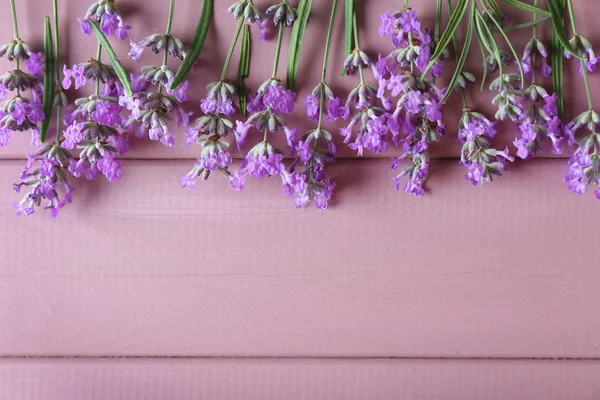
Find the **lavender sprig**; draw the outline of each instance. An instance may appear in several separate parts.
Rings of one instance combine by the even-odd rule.
[[[284,28],[288,25],[288,18],[276,18],[276,13],[272,13],[266,19],[279,28],[272,77],[263,83],[259,88],[256,95],[249,97],[247,109],[250,114],[246,122],[236,121],[236,135],[238,146],[244,143],[251,127],[263,133],[263,140],[259,142],[247,152],[240,166],[240,170],[230,182],[231,186],[237,190],[243,190],[245,179],[248,175],[260,178],[278,175],[282,178],[284,188],[287,183],[286,179],[287,175],[283,160],[284,155],[282,151],[270,143],[269,135],[282,130],[286,135],[288,146],[293,149],[295,141],[296,129],[290,129],[281,115],[293,112],[296,94],[290,90],[286,90],[277,76],[283,38]],[[285,8],[285,15],[296,16],[296,11],[284,0],[279,6]],[[293,23],[294,16],[289,23]]]
[[[306,98],[304,102],[308,116],[313,120],[318,122],[316,128],[308,132],[295,144],[294,151],[296,155],[287,175],[284,190],[288,195],[293,196],[296,208],[301,208],[305,206],[313,199],[317,208],[322,210],[326,209],[336,183],[327,176],[326,162],[334,161],[337,149],[330,132],[323,128],[323,122],[325,111],[325,102],[327,101],[328,107],[326,112],[328,121],[333,121],[341,117],[345,119],[349,118],[349,108],[341,106],[341,99],[335,96],[326,82],[327,67],[334,21],[338,0],[333,0],[321,78],[320,82]]]
[[[181,187],[188,187],[192,192],[195,188],[197,177],[207,180],[213,171],[219,171],[230,181],[239,182],[239,175],[230,171],[229,167],[233,161],[228,149],[230,143],[224,138],[235,133],[233,121],[230,119],[235,113],[236,88],[226,78],[230,63],[244,23],[253,23],[260,20],[260,15],[251,1],[234,3],[230,10],[238,20],[238,24],[231,42],[219,81],[207,84],[208,96],[201,101],[201,110],[204,115],[197,119],[194,126],[186,130],[186,147],[195,142],[202,147],[201,154],[191,171],[184,175],[180,175]],[[239,8],[249,9],[247,13],[235,12]],[[249,17],[244,17],[245,13]]]
[[[173,147],[175,139],[168,122],[175,120],[177,127],[186,127],[189,123],[189,114],[182,108],[182,104],[188,100],[189,81],[185,81],[174,90],[169,89],[175,74],[167,65],[169,55],[180,60],[184,60],[185,54],[181,40],[170,34],[174,15],[175,0],[170,0],[168,21],[165,34],[154,34],[147,37],[138,43],[130,41],[131,49],[129,54],[134,60],[138,60],[147,47],[155,54],[163,53],[162,65],[158,66],[146,66],[141,68],[141,75],[133,79],[136,83],[133,96],[129,97],[124,96],[120,97],[120,104],[132,112],[126,123],[127,128],[133,130],[137,138],[147,136],[152,140],[159,140],[168,147]],[[149,90],[150,85],[155,85],[154,91]]]
[[[588,103],[588,110],[580,114],[568,124],[566,132],[569,146],[577,144],[577,148],[568,162],[568,170],[564,179],[570,192],[580,195],[586,192],[589,185],[596,185],[595,196],[600,200],[600,135],[597,130],[600,122],[600,115],[594,110],[588,73],[595,71],[596,60],[591,45],[580,36],[578,32],[573,7],[572,0],[566,0],[574,36],[570,43],[575,43],[575,47],[579,55],[584,58],[583,64],[578,60],[579,71],[584,81]],[[583,128],[590,131],[576,137],[576,133]],[[570,57],[565,55],[566,59]]]
[[[7,72],[0,76],[0,101],[5,100],[10,92],[15,93],[0,105],[0,147],[8,145],[11,138],[11,133],[16,131],[23,132],[31,129],[32,136],[31,143],[35,146],[40,146],[40,131],[38,124],[44,120],[43,105],[42,99],[43,89],[42,77],[44,72],[44,62],[42,53],[32,53],[29,47],[19,36],[18,24],[15,1],[10,0],[14,37],[12,41],[0,47],[0,57],[6,56],[8,60],[15,62],[15,69]],[[21,61],[25,62],[26,71],[21,70]]]

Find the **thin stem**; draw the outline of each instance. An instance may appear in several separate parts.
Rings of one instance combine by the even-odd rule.
[[[283,38],[284,28],[284,24],[282,21],[279,26],[279,30],[277,44],[275,59],[274,64],[273,72],[272,76],[276,78],[278,70],[280,56]]]
[[[268,128],[265,128],[263,141],[266,143],[268,143]]]
[[[60,67],[59,69],[60,62],[59,58],[60,52],[60,45],[58,9],[58,0],[53,0],[53,5],[54,29],[54,45],[56,77],[57,81],[57,86],[60,85]],[[56,107],[57,114],[56,123],[56,139],[57,143],[60,143],[61,132],[62,116],[61,112],[62,108],[61,100],[60,97],[58,103]]]
[[[531,59],[532,84],[536,84],[536,73],[535,69],[536,55],[536,51],[534,50],[531,55],[532,61]],[[537,40],[537,25],[533,25],[533,38]],[[533,12],[533,20],[535,21],[537,18],[537,13]],[[538,7],[538,0],[534,0],[534,7]]]
[[[587,70],[583,60],[577,60],[580,64],[585,86],[586,93],[588,104],[589,111],[593,111],[593,103],[590,84],[589,83],[589,79]],[[572,0],[567,0],[568,9],[574,36],[576,37],[578,36],[578,32],[576,24],[575,15]]]
[[[53,0],[53,5],[54,25],[54,47],[56,66],[55,64],[57,82],[60,82],[60,62],[59,58],[60,52],[60,42],[59,29],[58,6],[58,0]]]
[[[455,33],[452,37],[453,45],[456,55],[457,58],[459,54],[461,49],[460,49],[456,35]],[[463,108],[467,108],[468,107],[465,88],[464,89],[461,85],[460,90],[463,104]],[[447,0],[448,11],[450,15],[451,15],[453,11],[452,0]],[[448,88],[448,90],[452,90],[454,88]],[[485,69],[488,66],[484,66]],[[485,56],[484,59],[485,61]]]
[[[18,23],[17,18],[15,3],[15,0],[10,0],[11,11],[12,17],[13,29],[14,35],[14,39],[19,39]]]
[[[338,2],[338,0],[333,0],[331,14],[330,18],[325,50],[324,57],[321,80],[320,89],[320,101],[319,120],[317,130],[321,128],[323,117],[323,111],[325,92],[325,82],[328,63],[328,59],[330,50],[332,34],[335,20],[335,16]]]
[[[169,17],[166,30],[165,35],[170,35],[174,15],[175,1],[176,0],[170,0]]]
[[[101,62],[102,52],[102,46],[100,42],[99,41],[97,48],[96,60],[99,62]],[[99,95],[100,89],[100,80],[101,79],[97,78],[95,84],[95,94],[98,95]]]
[[[240,18],[233,38],[231,42],[230,46],[222,72],[220,80],[224,82],[226,75],[232,56],[242,28],[244,22],[243,18]]]
[[[356,49],[360,49],[359,41],[358,28],[356,12],[356,9],[353,14],[353,32]],[[364,79],[363,67],[360,64],[358,68],[359,70],[359,75],[361,84],[364,84],[365,80]]]

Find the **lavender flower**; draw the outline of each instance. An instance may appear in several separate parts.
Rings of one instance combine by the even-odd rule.
[[[121,14],[114,0],[99,0],[91,5],[83,19],[78,19],[83,33],[90,36],[92,32],[89,22],[90,19],[94,20],[99,26],[101,31],[107,36],[115,35],[121,40],[125,40],[128,36],[128,31],[132,27],[123,21]]]
[[[55,144],[45,146],[35,153],[28,156],[28,161],[21,175],[21,181],[12,185],[15,191],[20,192],[25,188],[29,189],[20,202],[14,204],[17,215],[25,214],[30,215],[35,212],[35,208],[41,206],[43,201],[48,201],[44,208],[49,209],[52,217],[56,217],[61,209],[67,204],[71,202],[71,194],[75,188],[71,186],[67,179],[68,175],[66,168],[69,164],[70,154],[61,148],[59,144]]]
[[[0,56],[6,55],[9,60],[16,60],[16,69],[5,73],[0,77],[0,101],[5,100],[0,106],[0,146],[9,145],[11,133],[17,131],[22,132],[31,130],[32,135],[31,144],[38,147],[40,131],[37,125],[44,120],[42,100],[43,89],[42,78],[44,67],[43,55],[39,53],[32,53],[27,45],[20,39],[15,39],[0,49]],[[20,70],[20,61],[25,61],[25,71]],[[8,92],[15,92],[14,96],[8,98]]]
[[[289,148],[294,148],[296,129],[290,129],[282,118],[282,114],[293,112],[296,94],[283,88],[280,80],[272,78],[261,85],[256,96],[250,96],[247,108],[251,114],[246,122],[237,121],[235,130],[238,146],[242,145],[246,140],[249,131],[252,127],[263,133],[263,140],[255,145],[246,155],[240,166],[239,178],[235,183],[241,182],[243,188],[243,181],[247,175],[262,178],[266,176],[280,175],[285,182],[285,168],[283,164],[283,152],[269,143],[269,134],[273,134],[278,131],[283,131],[286,136]]]
[[[571,47],[576,51],[579,56],[583,57],[583,61],[578,59],[577,60],[577,68],[579,73],[583,75],[583,67],[584,65],[587,72],[595,72],[598,67],[597,65],[600,59],[599,57],[596,57],[595,52],[591,43],[584,37],[579,34],[575,34],[573,38],[570,41]],[[572,54],[566,51],[564,53],[565,58],[570,59],[572,58]]]
[[[337,149],[332,136],[328,131],[322,128],[324,113],[330,122],[340,118],[348,119],[349,115],[349,108],[341,106],[341,99],[335,96],[323,79],[305,99],[306,110],[309,117],[318,122],[316,129],[310,130],[294,146],[292,153],[296,155],[288,174],[284,175],[284,192],[293,197],[296,208],[302,208],[312,200],[316,201],[314,206],[323,211],[327,206],[336,183],[327,176],[326,163],[334,161]],[[327,111],[325,111],[325,102],[327,102]]]
[[[500,176],[502,171],[506,171],[507,167],[507,161],[514,162],[514,158],[510,156],[507,149],[501,151],[491,147],[491,141],[496,134],[495,124],[481,114],[473,111],[472,109],[466,108],[459,123],[459,129],[458,138],[463,144],[461,152],[461,164],[467,168],[467,175],[464,176],[475,186],[479,184],[483,185],[492,181],[495,177]]]

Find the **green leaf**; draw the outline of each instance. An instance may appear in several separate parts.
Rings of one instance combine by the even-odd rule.
[[[550,19],[550,17],[549,16],[530,21],[525,23],[514,25],[509,27],[503,28],[503,31],[507,33],[510,32],[535,26]]]
[[[563,67],[564,69],[564,55],[563,57],[564,48],[555,31],[554,30],[552,40],[552,74],[554,91],[557,95],[557,102],[558,116],[561,120],[563,118],[564,110],[563,79],[564,75]],[[564,20],[565,0],[558,0],[559,12],[561,15],[561,20]]]
[[[345,57],[347,57],[351,54],[354,49],[353,33],[353,22],[355,10],[355,0],[346,0],[345,3],[344,17],[345,29]]]
[[[96,22],[89,18],[89,23],[92,30],[97,39],[102,46],[109,59],[111,64],[123,86],[126,95],[130,96],[133,94],[129,78],[126,71],[119,60],[110,43],[106,37],[101,31]]]
[[[549,12],[542,9],[523,2],[518,0],[499,0],[504,3],[519,9],[540,15],[546,16],[550,16]]]
[[[175,75],[170,87],[171,90],[175,90],[180,84],[184,82],[186,78],[199,56],[208,33],[208,31],[213,14],[214,4],[214,0],[204,0],[203,3],[201,12],[189,50]]]
[[[475,2],[471,2],[471,7],[467,31],[465,37],[461,54],[457,62],[457,65],[453,76],[448,86],[448,90],[442,102],[445,103],[450,96],[461,74],[469,52],[471,44],[474,27],[475,19],[475,11],[474,13]]]
[[[450,42],[465,14],[468,7],[469,1],[475,1],[473,0],[458,0],[456,7],[453,11],[447,26],[438,43],[428,65],[422,75],[426,75],[439,59]]]
[[[45,17],[44,22],[44,79],[43,110],[45,117],[41,125],[40,140],[43,144],[45,142],[51,119],[54,98],[55,82],[55,57],[53,44],[51,23],[49,17]]]
[[[246,107],[247,103],[247,90],[244,81],[249,75],[250,55],[250,31],[248,25],[244,25],[244,30],[243,30],[238,73],[238,84],[237,91],[241,115],[245,118],[247,113]]]
[[[290,39],[290,43],[288,61],[287,79],[286,80],[288,89],[294,91],[298,71],[301,51],[308,20],[312,6],[312,0],[300,0],[298,7],[298,16],[293,26],[293,27]]]
[[[502,13],[495,0],[485,0],[486,6],[486,11],[492,15],[498,21],[502,24],[503,18],[504,17]]]
[[[566,34],[564,18],[564,5],[562,10],[558,3],[558,2],[562,0],[547,0],[547,5],[550,12],[553,24],[554,33],[556,37],[560,42],[564,49],[575,57],[581,60],[582,58],[571,45],[568,38]]]

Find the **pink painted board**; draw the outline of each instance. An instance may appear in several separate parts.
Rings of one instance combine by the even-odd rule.
[[[16,218],[9,206],[17,197],[7,189],[0,191],[0,343],[0,355],[95,355],[445,357],[600,357],[599,256],[595,228],[600,212],[593,194],[579,197],[567,193],[561,180],[565,161],[551,160],[520,163],[487,188],[474,188],[462,177],[464,170],[456,161],[442,160],[432,163],[431,194],[421,200],[393,190],[388,161],[365,160],[337,162],[331,171],[340,184],[332,208],[324,213],[311,208],[297,211],[282,193],[278,180],[250,180],[244,194],[234,193],[218,175],[199,186],[194,194],[178,188],[178,174],[188,169],[190,161],[128,161],[121,181],[111,184],[102,181],[82,184],[74,194],[75,200],[56,221],[43,214],[30,218]],[[20,161],[0,162],[0,187],[8,188],[20,170]]]
[[[188,400],[321,400],[361,400],[365,399],[392,400],[400,399],[521,400],[541,399],[550,400],[596,400],[600,391],[600,361],[528,360],[430,360],[298,359],[168,359],[7,359],[0,361],[0,398],[26,400],[163,400],[167,399]]]
[[[306,39],[301,66],[301,76],[298,82],[297,110],[290,120],[291,126],[305,132],[314,127],[304,113],[303,99],[319,81],[330,6],[329,1],[315,1]],[[233,17],[227,15],[227,8],[232,1],[215,1],[215,22],[212,26],[199,65],[190,78],[192,87],[189,109],[197,114],[200,99],[205,95],[205,84],[218,79],[234,28]],[[85,15],[89,2],[77,0],[60,0],[61,10],[63,61],[68,65],[85,61],[95,55],[95,38],[81,35],[76,18]],[[131,37],[138,41],[149,34],[164,31],[168,4],[166,0],[129,0],[120,3],[126,19],[132,26]],[[378,37],[379,15],[385,11],[396,12],[401,2],[389,0],[376,0],[367,2],[359,2],[360,23],[362,27],[361,44],[375,60],[380,53],[392,50],[388,38]],[[51,13],[51,2],[40,2],[33,0],[20,0],[18,4],[22,38],[32,43],[34,49],[41,50],[43,17]],[[131,151],[125,156],[129,158],[196,158],[199,150],[196,146],[184,147],[184,134],[179,131],[176,145],[169,149],[158,143],[147,140],[133,140]],[[251,29],[253,34],[251,76],[247,86],[253,91],[265,80],[270,78],[275,45],[273,41],[265,43],[258,42],[258,29]],[[344,97],[357,83],[357,77],[339,78],[340,66],[343,62],[343,15],[341,7],[334,39],[328,81],[340,96]],[[460,145],[455,139],[461,107],[458,93],[446,107],[447,136],[433,148],[433,157],[459,157]],[[195,0],[178,0],[173,32],[189,44],[200,12],[200,2]],[[581,79],[570,61],[567,65],[567,76],[564,84],[568,116],[572,117],[587,108]],[[581,32],[596,43],[600,43],[600,31],[594,12],[585,12],[591,0],[574,0]],[[0,158],[23,158],[26,153],[31,151],[29,134],[16,134],[10,146],[0,149]],[[159,56],[144,56],[138,65],[127,57],[128,43],[113,41],[116,50],[129,71],[136,71],[143,65],[160,63]],[[435,15],[435,0],[413,0],[410,5],[419,12],[425,24],[433,27]],[[470,93],[472,104],[491,117],[495,111],[490,102],[493,96],[474,89]],[[494,143],[499,147],[510,146],[517,133],[513,124],[499,124],[500,133]],[[13,37],[8,8],[0,17],[0,37],[3,42]],[[481,71],[479,49],[474,47],[470,63],[471,71]],[[521,50],[529,35],[521,32],[511,34]],[[355,152],[341,144],[339,157],[355,157]],[[549,45],[551,27],[547,24],[539,31]],[[515,24],[524,22],[530,16],[524,12],[512,16]],[[237,75],[237,52],[228,75],[233,80]],[[280,77],[284,77],[287,53],[287,43],[284,47]],[[256,0],[256,4],[263,10],[273,2],[266,0]],[[600,85],[600,76],[592,75],[593,87]],[[338,138],[337,130],[341,125],[326,125]],[[0,67],[5,70],[11,66],[3,58]],[[395,150],[388,154],[378,156],[386,158],[399,152]],[[548,150],[542,157],[553,157]],[[548,79],[544,84],[551,89],[551,83]],[[600,100],[600,94],[595,94],[596,103]],[[280,146],[285,147],[284,140],[279,140]],[[446,70],[453,68],[450,61]],[[365,154],[369,159],[373,154]]]

